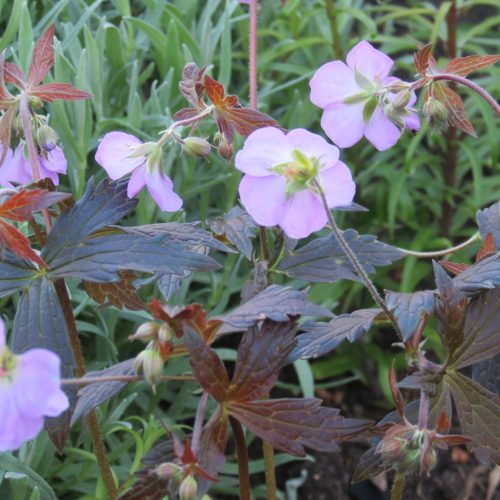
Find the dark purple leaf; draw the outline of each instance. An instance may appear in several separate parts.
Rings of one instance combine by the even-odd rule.
[[[500,250],[500,202],[498,202],[485,209],[477,211],[476,218],[481,236],[484,241],[491,232],[495,243],[496,248]]]
[[[0,297],[11,294],[24,288],[27,288],[30,284],[38,276],[39,271],[33,267],[27,261],[17,258],[11,252],[6,252],[5,260],[0,260]]]
[[[225,323],[219,331],[217,335],[230,332],[244,330],[250,327],[256,322],[267,318],[278,322],[287,321],[294,316],[325,316],[330,317],[331,313],[327,310],[308,301],[306,294],[304,292],[277,285],[272,285],[252,299],[237,308],[232,313],[215,317]]]
[[[495,395],[500,396],[500,354],[498,354],[487,360],[474,364],[472,368],[472,379],[477,383],[481,385],[491,392],[497,394]]]
[[[352,342],[356,340],[370,328],[374,320],[382,311],[378,309],[362,309],[349,314],[344,314],[334,317],[329,323],[323,323],[308,321],[301,325],[301,329],[305,332],[297,336],[297,344],[290,356],[289,360],[317,358],[335,349],[339,344],[345,340]]]
[[[389,291],[385,292],[386,303],[389,309],[393,311],[403,334],[403,340],[407,340],[416,330],[421,321],[424,314],[431,314],[434,309],[434,292],[429,290],[410,293],[400,293]]]
[[[81,389],[78,394],[79,398],[71,419],[71,425],[99,405],[107,401],[119,392],[128,383],[119,381],[109,381],[107,382],[97,382],[88,384]],[[134,375],[135,373],[133,366],[134,359],[130,359],[112,366],[106,369],[87,373],[84,377],[106,377],[122,375]]]
[[[301,248],[289,251],[280,263],[278,269],[285,272],[292,277],[303,280],[321,282],[333,282],[343,279],[347,279],[355,281],[360,281],[356,271],[333,235],[316,239]],[[373,273],[376,266],[385,266],[404,257],[404,253],[395,247],[377,241],[375,236],[369,235],[359,235],[354,229],[347,229],[343,234],[349,245],[360,261],[366,273]]]

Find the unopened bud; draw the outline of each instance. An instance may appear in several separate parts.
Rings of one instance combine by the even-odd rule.
[[[392,93],[396,93],[407,90],[411,87],[411,83],[402,81],[400,80],[395,80],[390,82],[386,85],[384,87]]]
[[[408,104],[411,98],[412,93],[408,90],[403,90],[399,92],[394,96],[392,103],[395,108],[401,110],[405,108]]]
[[[172,328],[168,325],[166,324],[162,324],[159,328],[157,332],[157,338],[160,343],[164,343],[169,342],[172,340],[173,336],[173,332]]]
[[[180,485],[179,490],[179,496],[180,500],[197,500],[197,483],[194,477],[190,474],[184,478]]]
[[[188,137],[183,140],[182,147],[185,152],[194,156],[201,157],[206,157],[211,151],[211,145],[205,139],[198,137]]]
[[[159,149],[161,152],[161,147],[157,143],[153,142],[146,142],[134,148],[132,152],[128,156],[128,158],[138,158],[146,156],[149,156]]]
[[[39,127],[37,131],[37,142],[40,148],[48,152],[52,151],[57,145],[57,140],[58,138],[56,132],[49,126],[44,124]]]
[[[167,463],[163,463],[157,466],[154,470],[155,473],[159,478],[167,480],[171,479],[178,475],[183,470],[179,466],[173,463],[169,462]]]
[[[433,129],[442,130],[447,127],[448,112],[444,104],[435,98],[430,96],[426,101],[423,106],[423,113],[426,120]]]
[[[158,382],[163,372],[164,362],[159,352],[154,349],[147,349],[139,353],[134,362],[134,368],[137,374],[143,373],[147,381],[154,387]]]
[[[128,337],[129,340],[141,340],[145,342],[150,342],[148,341],[156,340],[158,333],[161,328],[159,324],[155,322],[149,321],[141,324],[134,334]]]
[[[156,170],[161,169],[163,161],[163,153],[162,148],[158,144],[154,143],[155,147],[151,151],[148,157],[146,164],[148,171],[151,172]]]
[[[221,157],[227,160],[230,160],[233,154],[233,149],[232,144],[231,144],[224,139],[219,143],[218,148],[218,152]]]

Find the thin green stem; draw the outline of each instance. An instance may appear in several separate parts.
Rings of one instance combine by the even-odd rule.
[[[263,441],[263,451],[265,466],[266,489],[267,495],[267,500],[277,500],[276,487],[276,476],[274,462],[274,448],[269,442]]]
[[[343,51],[341,45],[340,36],[338,28],[337,17],[337,9],[335,5],[335,0],[326,0],[326,7],[327,15],[329,19],[330,23],[330,27],[332,35],[332,42],[334,53],[336,58],[342,60],[343,58]]]
[[[239,479],[240,487],[240,500],[250,500],[250,485],[249,470],[248,455],[244,433],[241,425],[238,420],[230,416],[229,418],[236,446],[238,458]]]
[[[403,335],[398,323],[393,313],[387,306],[385,302],[379,293],[366,272],[363,268],[357,257],[343,236],[341,231],[337,225],[328,205],[324,192],[318,181],[314,180],[314,186],[320,196],[323,207],[327,216],[330,227],[334,235],[345,254],[348,258],[353,266],[356,272],[370,293],[376,304],[380,307],[391,322],[400,339],[403,340]]]
[[[415,251],[402,248],[398,247],[398,249],[405,253],[406,255],[425,258],[433,258],[447,255],[455,252],[467,247],[476,241],[479,240],[480,236],[479,232],[476,232],[473,236],[458,245],[444,249],[435,251]]]

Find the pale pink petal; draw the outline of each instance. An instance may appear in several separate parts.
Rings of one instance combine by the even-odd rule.
[[[353,201],[356,189],[350,169],[344,163],[339,161],[332,167],[321,171],[319,176],[321,185],[322,185],[328,205],[331,208],[349,206]]]
[[[41,179],[49,178],[55,186],[59,185],[59,181],[58,174],[55,172],[46,168],[42,161],[39,161],[39,167],[40,175]]]
[[[393,146],[398,140],[401,134],[401,133],[397,126],[392,123],[385,115],[383,111],[380,107],[377,107],[365,127],[365,136],[379,151],[383,151]]]
[[[46,153],[47,157],[45,160],[44,156],[40,157],[40,161],[46,169],[55,172],[59,173],[66,174],[67,170],[67,161],[63,151],[60,147],[57,146],[49,152]]]
[[[363,111],[364,103],[354,104],[348,104],[340,103],[338,104],[333,104],[327,107],[324,112],[321,121],[321,126],[330,139],[337,145],[342,148],[350,147],[359,141],[362,137],[364,132]]]
[[[286,182],[284,177],[274,175],[265,177],[256,177],[245,175],[240,182],[239,192],[242,203],[248,212],[258,224],[269,227],[278,224],[283,215],[284,205],[286,200],[285,196]]]
[[[310,86],[311,90],[310,97],[311,102],[317,106],[324,109],[330,104],[343,101],[347,97],[357,94],[363,91],[359,84],[356,82],[353,71],[341,61],[332,61],[321,66],[315,73],[310,82]]]
[[[60,415],[64,411],[69,408],[69,401],[67,396],[62,390],[58,390],[52,394],[52,396],[47,399],[47,403],[45,408],[44,415],[50,417],[55,417]]]
[[[323,168],[327,168],[335,164],[339,158],[339,151],[337,147],[327,142],[324,138],[317,134],[312,133],[304,129],[294,129],[287,134],[287,138],[292,147],[300,151],[308,157],[318,159]]]
[[[393,60],[388,56],[382,52],[374,48],[372,45],[365,41],[361,41],[351,49],[347,55],[346,61],[349,68],[354,71],[356,70],[368,79],[373,80],[377,77],[381,79],[388,75],[393,65]]]
[[[127,194],[129,198],[133,198],[139,191],[141,191],[146,184],[146,176],[147,174],[146,163],[144,163],[135,169],[130,178],[127,188]]]
[[[0,167],[0,186],[9,187],[13,187],[13,183],[25,185],[32,181],[31,167],[23,155],[23,150],[22,146],[19,146],[13,151],[9,148],[3,163]]]
[[[255,177],[268,176],[270,173],[268,169],[276,164],[291,161],[291,148],[284,132],[274,127],[264,127],[257,130],[250,134],[245,141],[243,149],[238,152],[235,157],[235,165],[238,170]]]
[[[278,224],[289,237],[297,239],[307,237],[313,232],[322,229],[328,220],[318,195],[307,189],[293,194],[286,202],[283,216]]]
[[[98,147],[95,157],[96,162],[105,169],[110,178],[116,180],[126,175],[139,166],[145,161],[145,157],[133,158],[128,157],[136,147],[143,143],[137,137],[120,131],[115,131],[106,134],[101,141]]]
[[[152,197],[161,210],[171,212],[179,210],[182,206],[183,202],[181,198],[173,191],[173,184],[170,178],[162,173],[159,169],[154,169],[153,173],[146,173],[146,183],[149,191]]]
[[[418,115],[415,113],[410,111],[408,115],[407,116],[403,116],[403,120],[405,124],[406,127],[411,130],[418,131],[420,128],[420,121]]]

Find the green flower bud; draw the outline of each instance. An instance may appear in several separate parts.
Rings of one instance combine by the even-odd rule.
[[[139,353],[134,362],[134,368],[137,374],[143,373],[147,381],[154,387],[158,382],[163,372],[164,362],[160,354],[156,349],[148,348],[140,353]]]
[[[183,150],[187,153],[197,157],[206,157],[211,151],[211,145],[205,139],[198,137],[191,137],[191,136],[184,139],[182,144]]]
[[[424,102],[423,109],[422,109],[424,117],[431,127],[437,130],[442,130],[447,127],[448,111],[442,102],[431,96]]]
[[[128,337],[129,340],[134,340],[138,339],[147,342],[157,339],[158,333],[161,328],[159,324],[155,322],[149,321],[141,324],[134,334]]]
[[[159,327],[159,328],[157,332],[157,338],[160,343],[166,343],[171,341],[173,337],[173,332],[172,328],[168,325],[164,324]]]
[[[197,500],[197,483],[193,475],[190,474],[184,478],[180,485],[179,490],[179,496],[180,500]]]
[[[37,129],[36,137],[39,148],[48,152],[52,151],[57,145],[57,140],[58,138],[56,132],[49,126],[44,124]]]
[[[154,470],[155,474],[162,479],[169,480],[174,478],[182,472],[182,468],[175,464],[170,462],[166,462],[168,463],[163,463],[157,466]]]
[[[227,160],[230,160],[233,154],[233,148],[231,144],[229,143],[224,139],[219,143],[218,148],[218,154],[223,158]]]

